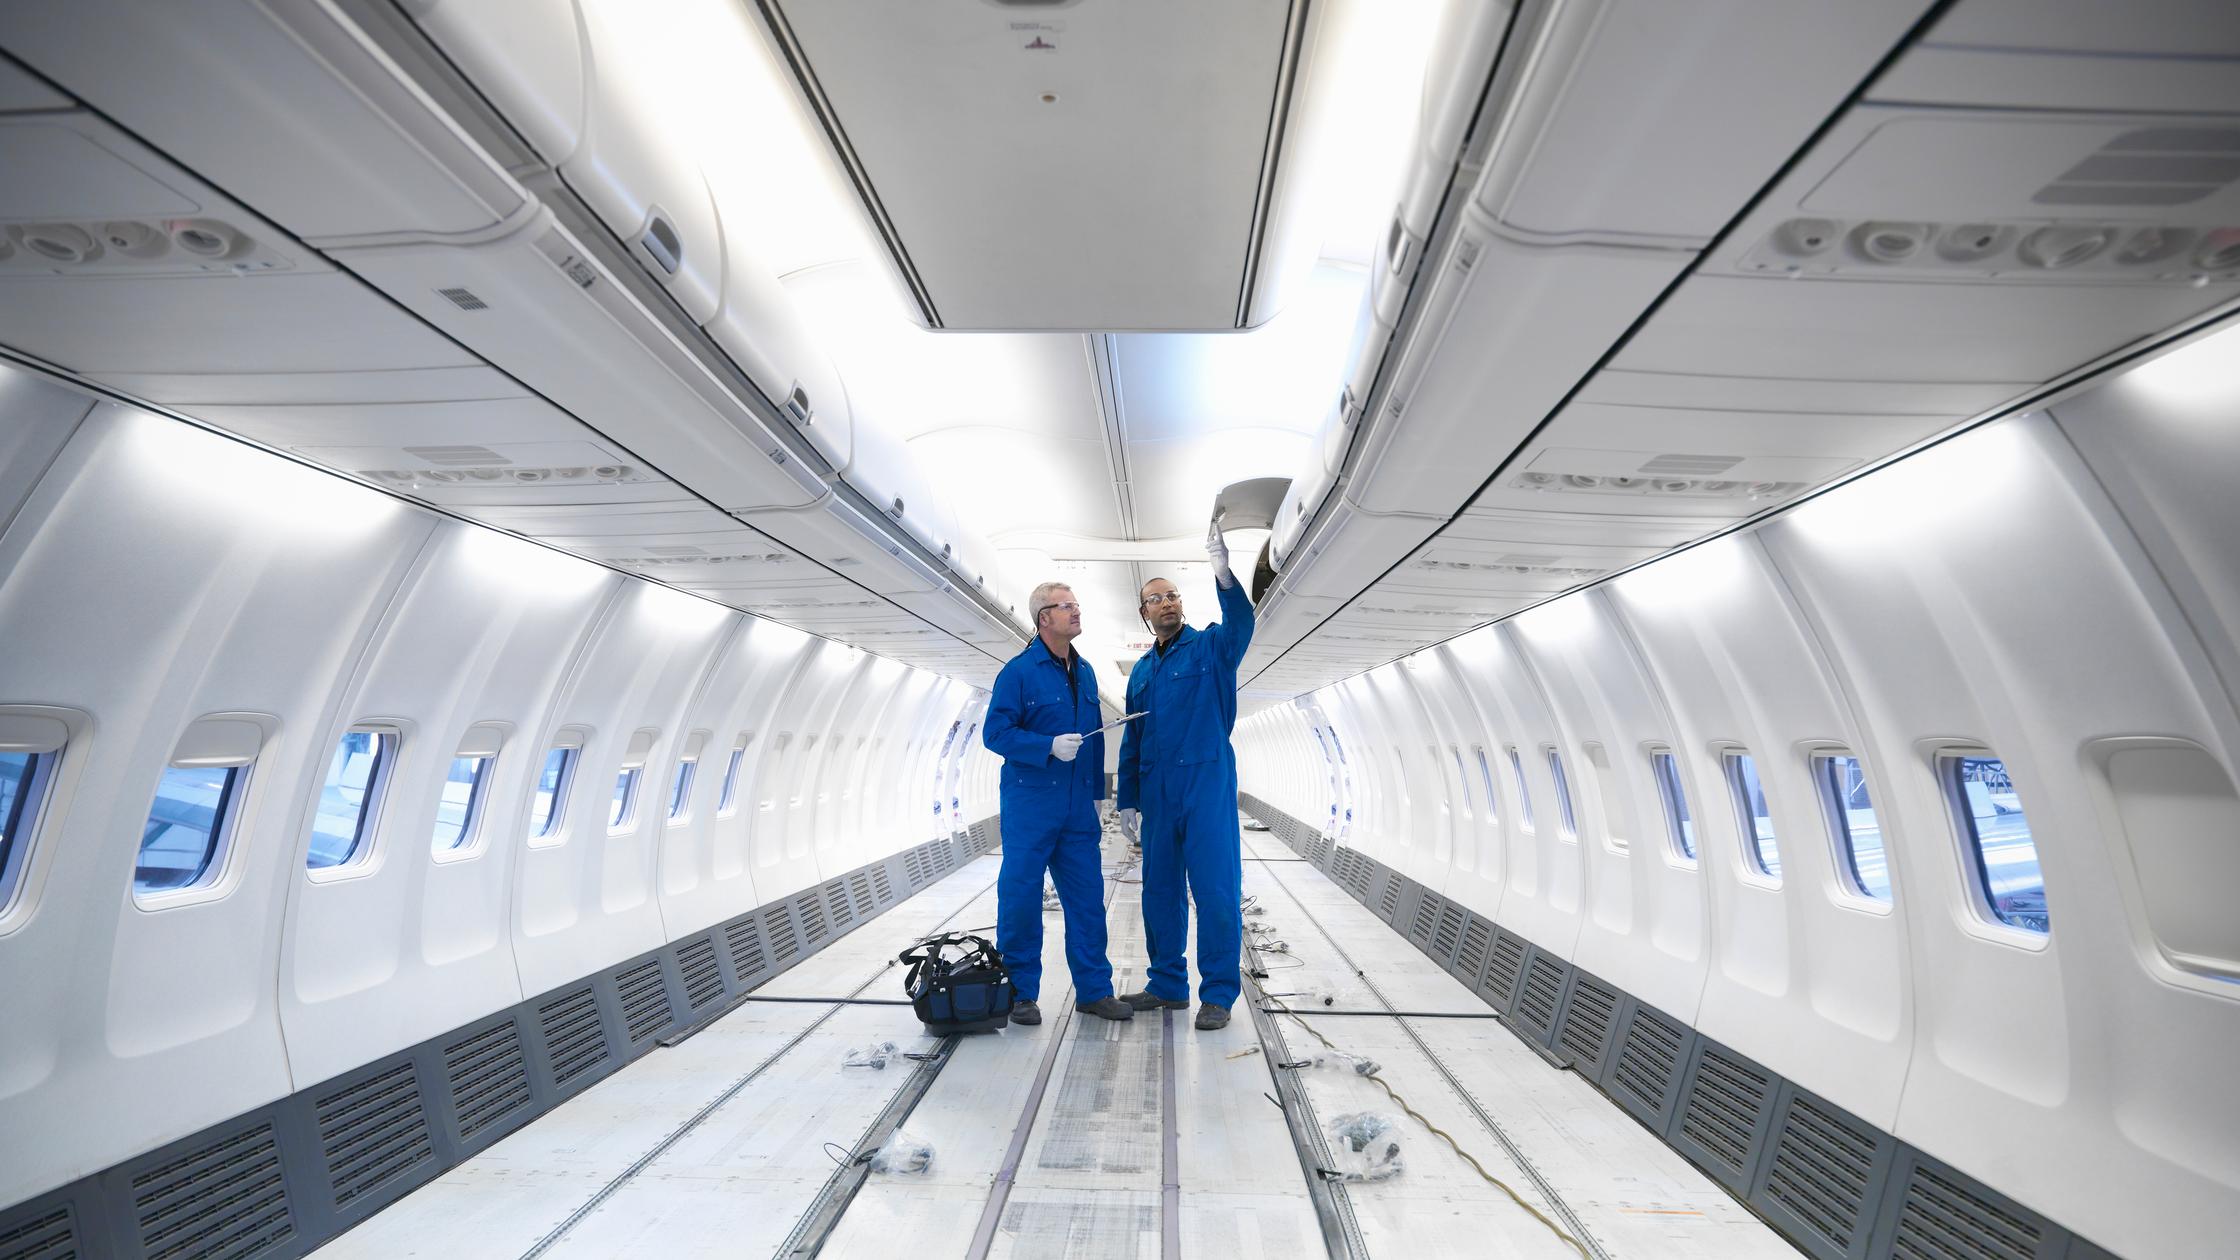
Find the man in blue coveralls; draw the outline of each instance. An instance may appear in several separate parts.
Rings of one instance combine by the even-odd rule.
[[[1061,904],[1077,1010],[1116,1020],[1131,1019],[1135,1008],[1115,997],[1108,957],[1097,801],[1104,797],[1104,747],[1095,672],[1071,648],[1081,629],[1080,608],[1065,584],[1043,583],[1030,594],[1029,611],[1038,636],[997,674],[983,728],[984,745],[1004,759],[1000,779],[1002,850],[998,885],[997,946],[1015,986],[1014,1024],[1039,1025],[1044,871],[1050,872]]]
[[[1230,568],[1227,549],[1217,528],[1207,538],[1223,620],[1199,632],[1186,625],[1179,593],[1168,579],[1154,578],[1142,587],[1140,611],[1157,640],[1131,669],[1125,711],[1144,714],[1124,731],[1119,759],[1117,803],[1125,823],[1140,822],[1143,912],[1150,963],[1145,988],[1122,999],[1139,1010],[1189,1008],[1189,977],[1185,951],[1185,878],[1197,916],[1201,1005],[1193,1025],[1202,1031],[1224,1028],[1241,990],[1241,843],[1237,818],[1237,773],[1230,737],[1236,717],[1237,670],[1254,630],[1253,604]]]

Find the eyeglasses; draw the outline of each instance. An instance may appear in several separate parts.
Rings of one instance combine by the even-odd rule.
[[[1156,607],[1170,603],[1179,603],[1182,597],[1180,591],[1172,591],[1163,593],[1153,593],[1143,597],[1142,604],[1149,607]]]
[[[1078,613],[1081,609],[1081,605],[1077,602],[1044,604],[1041,611],[1058,611],[1062,613]]]

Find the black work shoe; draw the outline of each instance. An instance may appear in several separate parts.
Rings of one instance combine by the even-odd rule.
[[[1011,1023],[1030,1026],[1042,1023],[1042,1016],[1037,1002],[1033,1000],[1018,1000],[1014,1004],[1009,1017]]]
[[[1193,1025],[1198,1030],[1207,1031],[1216,1030],[1226,1027],[1230,1021],[1230,1013],[1229,1008],[1208,1003],[1200,1006]]]
[[[1131,1019],[1135,1013],[1136,1008],[1118,997],[1108,996],[1093,1002],[1081,1002],[1076,1004],[1077,1011],[1094,1015],[1108,1020],[1123,1021]]]
[[[1121,995],[1119,1000],[1136,1010],[1174,1009],[1187,1010],[1190,1004],[1188,999],[1167,999],[1151,994],[1145,989]]]

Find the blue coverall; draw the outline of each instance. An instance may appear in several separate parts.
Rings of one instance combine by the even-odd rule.
[[[1232,1007],[1241,991],[1241,843],[1237,819],[1237,773],[1230,737],[1236,719],[1237,669],[1250,643],[1255,621],[1251,600],[1241,585],[1217,585],[1222,620],[1199,632],[1185,625],[1164,650],[1146,651],[1133,667],[1127,689],[1126,712],[1146,714],[1126,727],[1119,756],[1117,807],[1138,809],[1142,852],[1142,904],[1150,963],[1146,991],[1169,1001],[1189,997],[1184,882],[1197,912],[1200,1000],[1213,1006]]]
[[[1002,853],[998,883],[997,946],[1021,1000],[1039,1000],[1043,935],[1043,872],[1049,870],[1061,903],[1066,935],[1066,954],[1078,1004],[1113,996],[1112,972],[1108,957],[1100,851],[1101,833],[1095,802],[1104,798],[1104,736],[1095,732],[1101,721],[1096,676],[1087,661],[1074,652],[1074,679],[1038,636],[997,674],[983,731],[984,745],[1004,759],[1000,777]],[[1050,751],[1053,736],[1077,732],[1086,736],[1072,762],[1059,761]]]

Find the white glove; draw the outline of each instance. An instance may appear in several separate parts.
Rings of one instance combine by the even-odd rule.
[[[1140,834],[1140,820],[1139,811],[1134,808],[1123,808],[1118,811],[1122,829],[1127,834],[1132,836]]]
[[[1062,762],[1072,762],[1079,752],[1084,736],[1077,733],[1067,733],[1052,738],[1051,754]]]
[[[1234,582],[1229,551],[1217,523],[1209,527],[1207,541],[1207,553],[1216,577],[1223,580],[1224,586]]]

